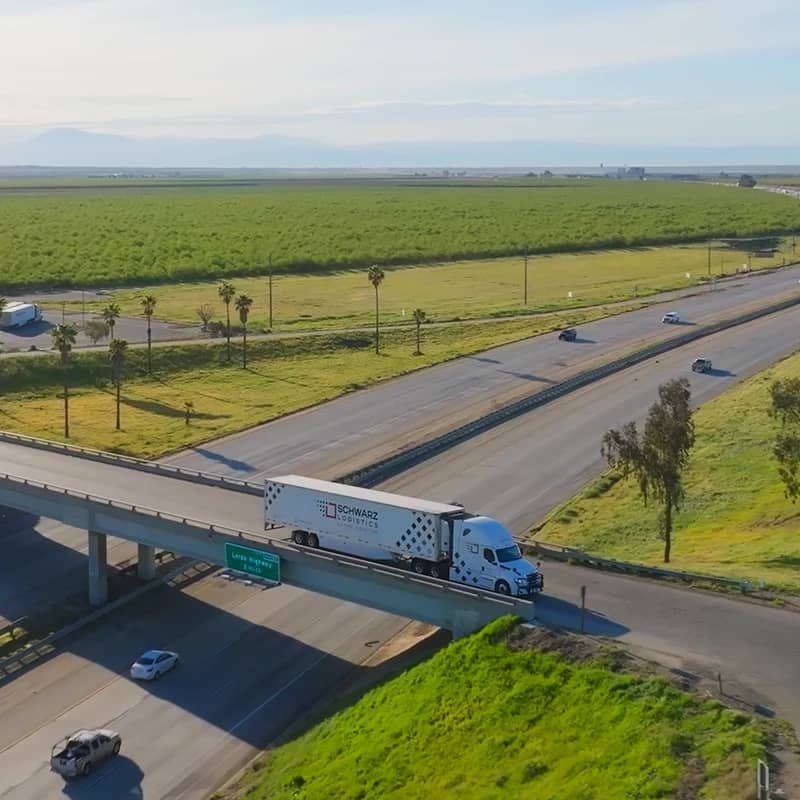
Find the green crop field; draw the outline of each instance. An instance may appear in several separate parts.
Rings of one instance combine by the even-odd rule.
[[[271,253],[276,271],[331,270],[377,262],[387,265],[520,254],[527,245],[534,254],[700,240],[707,237],[787,232],[800,228],[800,206],[794,198],[725,186],[596,180],[511,186],[463,185],[294,185],[238,187],[127,187],[39,191],[0,190],[0,290],[8,294],[12,288],[154,283],[263,273]]]
[[[528,305],[523,304],[524,262],[520,257],[456,262],[433,265],[388,268],[380,292],[382,320],[387,323],[410,321],[413,308],[423,308],[431,318],[442,320],[577,308],[647,296],[663,290],[694,286],[712,276],[731,274],[750,261],[753,269],[771,268],[793,260],[792,238],[776,239],[774,255],[749,259],[747,251],[723,242],[712,242],[711,259],[705,245],[687,245],[536,256],[528,259]],[[362,268],[323,274],[283,274],[273,279],[273,330],[371,324],[374,318],[374,292]],[[198,324],[197,308],[210,303],[217,320],[225,320],[225,308],[217,293],[217,283],[208,281],[121,289],[86,302],[86,311],[99,312],[111,299],[120,305],[123,316],[140,316],[142,295],[151,294],[157,298],[156,316],[161,319]],[[249,321],[252,331],[267,327],[267,278],[250,276],[232,279],[237,292],[245,292],[255,300]],[[81,300],[66,303],[68,309],[81,310]]]
[[[421,800],[456,797],[466,800],[490,800],[510,797],[609,800],[704,797],[708,800],[744,800],[751,797],[755,760],[765,754],[766,728],[751,717],[678,691],[664,680],[614,672],[604,665],[613,663],[611,655],[600,653],[572,662],[550,652],[527,649],[514,621],[504,617],[379,687],[270,753],[249,772],[231,796],[259,800],[367,800]]]
[[[748,580],[763,580],[774,587],[800,592],[800,507],[785,498],[770,448],[776,425],[768,415],[770,383],[777,378],[800,376],[800,353],[732,389],[702,407],[696,414],[697,438],[687,475],[685,508],[676,516],[671,559],[673,568]],[[616,481],[611,471],[555,511],[534,535],[540,540],[579,547],[593,554],[659,566],[664,547],[658,537],[658,507],[643,507],[633,483]]]
[[[334,334],[249,343],[248,370],[239,368],[240,344],[234,340],[234,364],[224,363],[225,344],[159,347],[153,350],[154,378],[146,378],[146,351],[138,348],[129,352],[128,378],[123,386],[122,431],[114,431],[114,400],[107,352],[74,353],[70,374],[71,441],[77,444],[150,458],[251,426],[418,368],[612,313],[602,308],[595,310],[483,324],[422,328],[422,356],[414,356],[415,333],[409,329],[383,332],[381,356],[374,355],[374,340],[369,333]],[[0,405],[0,429],[58,440],[63,438],[61,371],[55,356],[0,358],[0,384],[4,389]],[[184,402],[193,401],[196,413],[189,426],[184,425]]]

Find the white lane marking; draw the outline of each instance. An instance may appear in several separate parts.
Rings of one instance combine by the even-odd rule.
[[[320,664],[330,654],[324,653],[308,666],[296,675],[282,687],[270,696],[247,714],[228,730],[229,735],[233,733],[251,718],[287,690],[302,677]]]

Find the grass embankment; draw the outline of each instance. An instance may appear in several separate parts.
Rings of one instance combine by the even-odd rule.
[[[7,190],[0,192],[0,291],[8,294],[15,287],[91,286],[183,281],[266,273],[270,253],[277,271],[327,270],[367,265],[373,262],[389,265],[521,254],[528,245],[531,252],[547,253],[704,240],[708,237],[790,232],[800,227],[800,207],[792,197],[714,185],[598,180],[532,182],[524,186],[327,185],[323,184],[239,187],[120,187],[112,193],[105,189],[64,191],[54,188],[47,194]]]
[[[413,308],[421,308],[438,320],[570,309],[647,296],[663,290],[693,286],[708,278],[708,249],[702,245],[681,246],[531,257],[528,264],[528,306],[523,303],[523,260],[517,257],[387,269],[380,293],[382,320],[387,323],[410,322]],[[365,325],[372,323],[374,294],[363,270],[348,270],[324,274],[280,275],[273,280],[273,328],[282,330]],[[156,316],[166,320],[198,324],[197,309],[205,303],[212,305],[216,320],[225,320],[224,303],[218,298],[216,282],[193,282],[119,290],[86,303],[87,310],[97,313],[112,300],[120,305],[123,316],[141,316],[141,296],[151,294],[157,298]],[[263,277],[244,277],[233,280],[236,290],[254,297],[250,320],[254,330],[267,326],[267,280]],[[748,262],[748,253],[716,242],[711,253],[711,275],[731,274]],[[783,240],[772,258],[752,258],[753,269],[772,268],[792,259],[791,240]],[[81,310],[82,302],[66,303],[68,309]]]
[[[71,442],[86,446],[145,457],[151,457],[248,427],[335,397],[352,390],[452,358],[610,314],[607,310],[598,309],[570,314],[421,330],[423,355],[415,357],[415,331],[397,330],[382,333],[380,356],[374,354],[374,337],[367,332],[251,342],[248,348],[248,370],[240,369],[241,344],[233,342],[233,364],[225,364],[225,344],[153,348],[153,379],[145,375],[146,349],[130,350],[128,357],[128,378],[123,385],[122,431],[114,431],[114,399],[107,352],[75,353],[70,371]],[[0,359],[0,385],[4,390],[0,409],[0,428],[50,439],[62,439],[63,428],[62,376],[55,356],[23,357]],[[193,401],[195,413],[189,426],[184,425],[184,401]]]
[[[770,406],[769,387],[774,379],[800,376],[800,353],[766,370],[701,407],[696,414],[696,443],[686,477],[686,500],[682,511],[676,516],[670,567],[740,579],[764,580],[771,586],[800,592],[800,507],[785,498],[771,451],[776,425],[766,412]],[[658,536],[658,505],[643,507],[634,483],[618,481],[614,472],[608,472],[552,514],[534,536],[543,541],[575,546],[597,555],[660,566],[664,547]]]
[[[249,773],[238,790],[249,800],[311,800],[377,798],[410,800],[443,797],[482,800],[512,796],[588,800],[673,797],[736,800],[750,797],[755,759],[765,754],[765,728],[749,717],[679,691],[662,679],[615,673],[606,667],[615,661],[607,654],[573,664],[555,654],[526,649],[523,634],[507,617],[493,623],[479,633],[444,649],[431,659],[384,684],[268,755],[263,765]]]

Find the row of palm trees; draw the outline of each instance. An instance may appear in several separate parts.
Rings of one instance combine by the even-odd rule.
[[[377,355],[380,351],[379,298],[379,288],[385,278],[385,272],[377,265],[373,265],[368,270],[368,279],[374,288],[375,292],[375,351]],[[416,327],[416,348],[415,355],[421,355],[421,327],[427,320],[427,313],[423,310],[419,308],[413,310],[412,314]]]
[[[111,301],[101,312],[101,317],[106,324],[110,335],[109,354],[112,376],[115,389],[116,411],[116,430],[121,430],[121,390],[128,350],[128,341],[114,337],[116,321],[121,315],[120,305]],[[236,295],[235,287],[230,282],[224,281],[218,287],[218,294],[226,306],[226,345],[227,361],[231,362],[231,302],[237,311],[242,328],[243,343],[242,354],[242,368],[247,369],[247,325],[253,299],[244,293]],[[64,404],[64,436],[69,439],[69,387],[67,378],[69,361],[77,337],[78,329],[73,323],[61,323],[51,330],[54,348],[58,351],[63,374]],[[380,319],[379,288],[385,277],[384,271],[376,264],[368,269],[368,279],[375,291],[375,353],[380,354]],[[152,334],[151,325],[157,302],[155,296],[147,295],[141,299],[142,310],[147,322],[147,373],[152,375]],[[427,321],[426,312],[418,308],[411,312],[416,325],[416,355],[421,355],[421,325]],[[5,299],[0,296],[0,312],[5,304]]]

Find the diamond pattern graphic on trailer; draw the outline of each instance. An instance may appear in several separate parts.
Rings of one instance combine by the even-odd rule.
[[[433,559],[436,555],[434,547],[435,518],[425,514],[417,514],[413,521],[395,542],[397,548],[401,551],[420,557]]]

